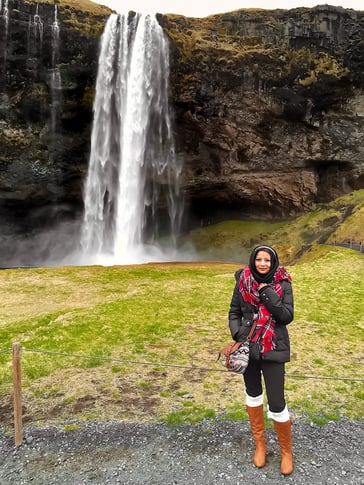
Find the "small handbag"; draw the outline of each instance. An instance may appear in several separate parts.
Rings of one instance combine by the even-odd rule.
[[[233,341],[228,344],[222,349],[220,350],[217,361],[221,358],[221,362],[223,366],[227,368],[228,371],[238,373],[243,375],[249,363],[250,351],[250,341],[256,327],[258,321],[254,321],[251,329],[245,341],[246,342],[237,342]]]

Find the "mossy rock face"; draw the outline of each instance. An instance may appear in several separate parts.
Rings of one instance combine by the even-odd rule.
[[[317,202],[331,200],[351,190],[363,188],[363,156],[357,148],[364,128],[361,95],[364,85],[361,46],[364,32],[363,13],[326,5],[309,9],[303,8],[271,11],[255,9],[243,10],[196,19],[172,15],[160,16],[160,22],[169,38],[171,49],[171,85],[176,114],[177,150],[185,161],[186,189],[193,201],[190,207],[197,220],[218,220],[221,213],[245,215],[270,218],[290,217],[312,209]],[[202,213],[200,207],[208,208],[208,212]],[[348,185],[342,185],[343,176]]]
[[[161,23],[170,39],[172,47],[172,59],[180,65],[175,77],[182,70],[187,73],[200,71],[202,75],[213,66],[235,72],[240,79],[244,73],[254,75],[269,88],[286,86],[299,91],[309,99],[312,85],[319,84],[322,88],[348,78],[356,82],[359,78],[355,68],[364,54],[360,48],[363,31],[359,14],[339,8],[328,7],[324,9],[318,7],[313,9],[297,9],[289,11],[277,10],[273,11],[251,10],[241,10],[227,14],[210,16],[203,19],[193,19],[176,16],[161,16]],[[351,49],[356,59],[349,63]],[[180,89],[189,87],[183,84]]]
[[[97,73],[99,40],[105,24],[112,10],[87,0],[33,1],[9,0],[9,21],[6,40],[4,35],[0,35],[0,52],[5,52],[6,63],[0,67],[0,143],[1,149],[0,162],[1,166],[0,189],[1,208],[0,213],[2,235],[17,233],[28,235],[67,217],[73,219],[79,214],[82,203],[82,184],[87,168],[91,132],[93,92]],[[59,28],[59,44],[54,42],[53,24],[57,18]],[[1,30],[3,21],[0,17]]]

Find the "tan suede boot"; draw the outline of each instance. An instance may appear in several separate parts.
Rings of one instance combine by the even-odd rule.
[[[280,422],[274,421],[274,427],[277,434],[278,441],[281,449],[281,473],[285,475],[290,475],[293,471],[293,463],[292,444],[291,421],[289,420],[285,422]]]
[[[254,457],[254,462],[255,466],[259,468],[264,466],[266,462],[266,450],[265,431],[264,420],[263,405],[255,407],[246,406],[247,412],[249,417],[251,429],[255,443],[256,447]]]

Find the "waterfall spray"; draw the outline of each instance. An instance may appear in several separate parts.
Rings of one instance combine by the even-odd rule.
[[[127,16],[113,14],[108,19],[101,42],[95,100],[89,168],[84,191],[84,202],[85,208],[81,239],[82,255],[86,263],[97,262],[103,264],[124,264],[166,259],[166,247],[161,251],[160,236],[169,240],[169,250],[174,247],[181,220],[182,203],[179,185],[181,166],[175,155],[168,95],[169,67],[169,50],[163,31],[154,16],[139,14],[129,20]]]

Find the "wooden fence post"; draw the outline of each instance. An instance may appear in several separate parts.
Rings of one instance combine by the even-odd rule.
[[[21,380],[21,365],[20,350],[21,348],[20,343],[13,343],[12,350],[13,348],[13,389],[14,411],[14,437],[16,446],[20,446],[22,443],[22,403]]]

